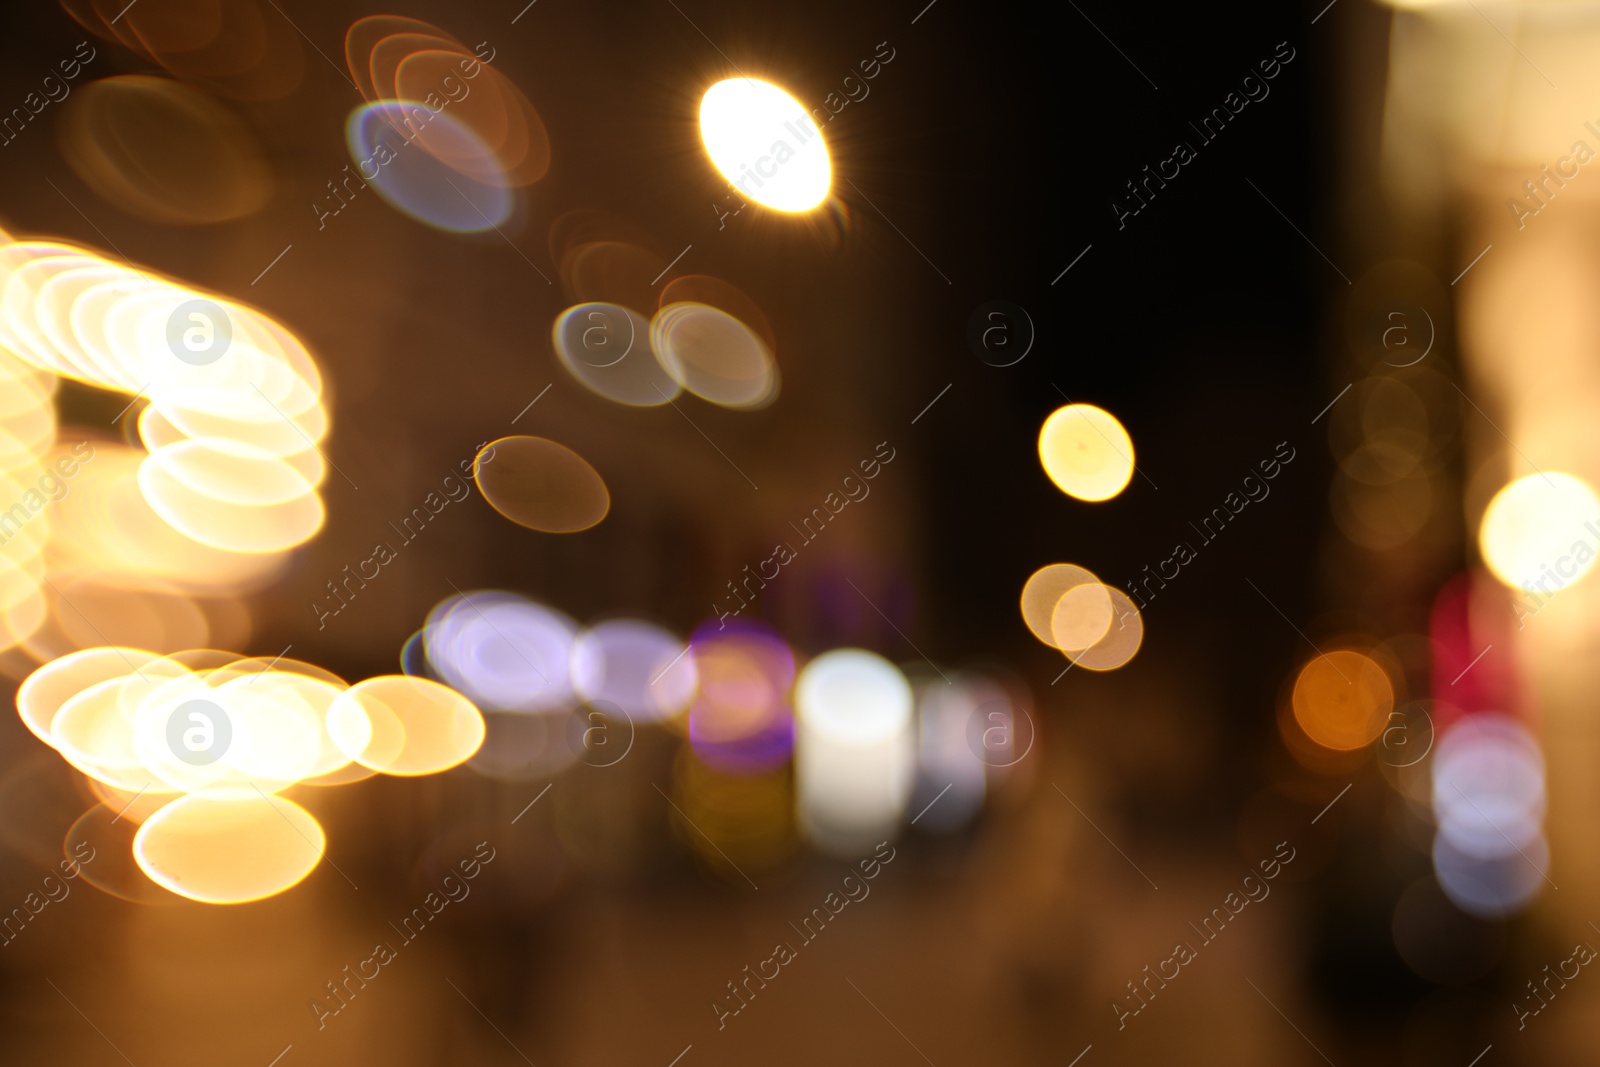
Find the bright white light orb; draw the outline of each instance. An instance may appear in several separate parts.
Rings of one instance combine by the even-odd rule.
[[[889,661],[861,649],[837,649],[818,656],[799,673],[793,693],[797,717],[796,748],[796,812],[800,830],[820,849],[834,855],[855,856],[896,835],[914,782],[916,767],[912,726],[913,692],[907,678]]]
[[[713,163],[743,197],[784,212],[806,212],[825,201],[831,185],[831,163],[823,135],[801,104],[777,85],[751,78],[730,78],[712,85],[703,96],[699,116],[702,141]]]
[[[846,746],[867,747],[898,737],[907,730],[914,700],[908,680],[894,665],[876,654],[857,649],[837,649],[815,658],[800,674],[795,685],[795,705],[801,723],[832,743]]]
[[[1499,579],[1512,587],[1548,593],[1572,583],[1592,569],[1600,544],[1600,501],[1587,483],[1571,474],[1553,472],[1532,474],[1512,482],[1497,492],[1484,513],[1478,539],[1485,563]]]

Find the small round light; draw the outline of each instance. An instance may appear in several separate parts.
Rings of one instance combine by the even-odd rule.
[[[1291,698],[1295,716],[1306,735],[1324,748],[1336,751],[1350,751],[1364,747],[1377,738],[1387,722],[1394,700],[1393,686],[1382,667],[1371,658],[1356,650],[1342,649],[1317,656],[1306,663],[1296,680]]]

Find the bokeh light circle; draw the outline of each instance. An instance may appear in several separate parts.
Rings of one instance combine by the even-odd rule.
[[[1059,648],[1054,632],[1054,620],[1057,607],[1068,593],[1075,588],[1085,585],[1102,586],[1097,577],[1090,570],[1074,564],[1061,563],[1047,565],[1034,572],[1025,583],[1020,598],[1020,608],[1025,623],[1036,638],[1047,645]]]
[[[698,303],[682,302],[671,304],[659,310],[650,325],[650,344],[667,373],[684,389],[713,403],[738,410],[754,410],[770,405],[779,392],[780,378],[777,365],[765,341],[743,321],[720,309]]]
[[[399,776],[417,776],[437,773],[463,763],[479,749],[485,737],[485,721],[476,707],[453,689],[431,680],[403,675],[385,675],[363,680],[340,694],[327,711],[327,729],[334,742],[346,757],[379,772]]]
[[[1519,721],[1497,713],[1475,713],[1455,723],[1440,737],[1433,762],[1433,805],[1439,831],[1456,849],[1478,858],[1509,858],[1539,837],[1546,807],[1545,764],[1536,740]]]
[[[611,703],[638,721],[656,721],[674,716],[687,707],[698,685],[695,658],[687,654],[687,646],[663,628],[642,620],[618,619],[602,622],[581,632],[571,645],[571,677],[573,689],[586,703]]]
[[[1528,475],[1508,484],[1492,498],[1484,514],[1479,533],[1479,547],[1485,562],[1498,579],[1515,588],[1551,592],[1577,580],[1590,571],[1600,549],[1600,499],[1585,481],[1561,471]]]
[[[1119,421],[1107,411],[1089,404],[1070,404],[1054,411],[1043,423],[1038,437],[1038,453],[1046,474],[1061,491],[1080,500],[1098,502],[1113,498],[1127,486],[1135,469],[1134,448],[1130,437]]]
[[[1297,677],[1291,697],[1295,719],[1307,736],[1322,747],[1337,751],[1351,751],[1365,746],[1380,736],[1387,722],[1394,700],[1393,686],[1383,668],[1372,658],[1356,650],[1338,649],[1315,657],[1307,662]]]
[[[319,863],[327,843],[322,828],[311,814],[290,800],[248,793],[233,795],[193,795],[178,798],[149,817],[135,834],[133,849],[139,868],[158,885],[189,899],[216,904],[240,904],[281,893],[304,879]]]

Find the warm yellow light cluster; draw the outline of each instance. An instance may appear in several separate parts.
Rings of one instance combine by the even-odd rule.
[[[278,793],[298,784],[332,785],[382,773],[427,774],[465,761],[483,738],[483,719],[469,702],[437,683],[403,677],[370,679],[353,687],[328,671],[291,660],[264,661],[207,649],[166,654],[115,644],[126,633],[170,651],[229,631],[190,598],[235,593],[257,582],[324,524],[320,486],[328,465],[317,444],[329,431],[320,375],[308,352],[288,330],[260,312],[72,246],[0,238],[0,642],[45,665],[30,673],[17,694],[24,725],[88,778],[97,794],[138,830],[131,847],[138,866],[152,881],[179,895],[215,904],[269,897],[300,882],[320,860],[325,836],[313,815]],[[53,392],[60,377],[148,402],[135,423],[142,448],[105,440],[58,441]],[[240,608],[232,630],[248,629]]]
[[[151,454],[138,470],[138,483],[147,502],[171,526],[203,545],[235,552],[279,552],[304,542],[320,528],[325,514],[318,489],[327,469],[317,444],[329,430],[320,376],[307,351],[289,331],[259,311],[105,259],[93,252],[54,242],[22,241],[0,246],[0,344],[35,369],[150,401],[138,422],[139,435]]]
[[[322,832],[313,815],[278,794],[296,785],[338,785],[382,772],[401,776],[436,773],[466,761],[484,738],[484,721],[475,706],[450,688],[422,678],[383,675],[352,686],[321,668],[281,657],[271,662],[207,649],[164,655],[132,648],[97,647],[60,657],[28,676],[17,693],[18,711],[26,727],[87,777],[130,798],[125,818],[143,823],[134,841],[134,856],[146,876],[175,893],[211,903],[236,903],[281,893],[308,875],[322,855]]]
[[[18,646],[36,663],[78,648],[135,640],[167,651],[245,634],[248,623],[237,609],[225,609],[232,622],[194,605],[191,595],[230,596],[275,568],[286,550],[312,537],[325,520],[319,491],[327,466],[317,444],[329,431],[320,375],[308,352],[287,329],[258,311],[60,242],[14,240],[0,232],[0,637],[0,649]],[[60,377],[148,402],[136,420],[143,449],[103,440],[57,441],[53,394]]]

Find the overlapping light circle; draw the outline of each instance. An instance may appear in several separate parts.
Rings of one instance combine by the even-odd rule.
[[[611,703],[639,721],[657,721],[673,717],[687,707],[699,683],[695,659],[687,655],[684,643],[660,626],[642,620],[618,619],[602,622],[581,632],[571,646],[572,686],[579,697],[586,701]]]
[[[666,403],[682,392],[679,383],[662,367],[650,344],[650,323],[634,310],[614,303],[592,302],[572,306],[557,316],[552,328],[552,346],[565,369],[586,388],[612,401],[630,406],[650,407]]]
[[[1482,860],[1511,859],[1519,849],[1531,847],[1541,836],[1546,803],[1544,760],[1534,737],[1520,722],[1507,716],[1487,712],[1471,715],[1452,726],[1438,742],[1433,763],[1433,805],[1439,833],[1458,851]]]
[[[1116,588],[1103,584],[1093,572],[1072,563],[1049,564],[1034,572],[1024,584],[1019,603],[1024,622],[1039,641],[1062,652],[1073,664],[1095,671],[1115,670],[1131,660],[1143,642],[1142,616],[1131,598]]]
[[[650,325],[650,344],[667,373],[686,390],[713,403],[738,410],[755,410],[769,405],[777,396],[780,384],[776,361],[762,338],[738,317],[708,305],[681,301],[660,308]]]
[[[411,104],[395,101],[379,101],[354,109],[346,122],[346,146],[370,186],[389,204],[410,217],[441,230],[468,233],[489,231],[506,223],[516,205],[509,186],[492,171],[494,155],[472,130],[447,111],[431,116],[424,131],[412,129]]]
[[[282,99],[303,81],[306,60],[301,36],[271,0],[234,0],[225,4],[209,0],[169,0],[156,4],[115,5],[91,0],[63,0],[63,7],[83,26],[103,39],[121,44],[142,58],[182,78],[197,80],[218,93],[242,100]],[[81,50],[75,54],[87,63],[96,57],[92,50],[86,58]]]
[[[362,181],[371,184],[388,203],[419,221],[447,231],[472,232],[494,230],[509,219],[517,203],[512,190],[538,182],[550,168],[550,142],[543,120],[522,91],[491,65],[494,51],[471,50],[451,35],[426,22],[401,16],[375,15],[357,20],[346,33],[345,55],[353,80],[367,103],[353,111],[347,123],[347,144]]]
[[[139,74],[104,78],[83,87],[65,102],[60,139],[64,157],[77,175],[107,201],[132,214],[160,223],[201,225],[245,217],[264,207],[272,192],[271,172],[259,143],[240,118],[208,96],[173,79]]]
[[[757,302],[732,283],[703,273],[669,277],[673,262],[655,250],[647,234],[617,216],[589,208],[565,212],[549,228],[550,249],[564,293],[571,304],[552,324],[552,345],[561,364],[585,388],[617,403],[640,407],[668,404],[686,390],[709,402],[735,410],[758,410],[775,402],[782,382],[775,356],[777,339],[770,322]]]
[[[771,625],[738,617],[706,620],[685,642],[658,624],[639,618],[608,618],[581,628],[564,614],[525,596],[496,589],[455,594],[441,602],[400,653],[407,679],[427,691],[459,692],[483,709],[485,730],[467,765],[481,775],[503,781],[543,781],[580,761],[604,769],[626,757],[643,731],[661,728],[688,741],[674,761],[674,800],[699,829],[684,827],[684,840],[719,874],[736,877],[727,856],[763,869],[792,851],[796,829],[823,851],[846,853],[899,834],[914,786],[941,810],[918,824],[930,830],[953,830],[971,821],[983,805],[988,765],[1001,776],[1033,748],[1032,723],[1018,720],[1018,707],[1006,688],[981,674],[962,673],[928,683],[916,698],[909,679],[887,659],[862,649],[833,649],[798,667],[796,653]],[[342,751],[380,771],[406,773],[386,757],[385,712],[342,715],[341,709],[366,683],[339,695],[329,726]],[[434,718],[437,734],[452,737],[449,714]]]
[[[171,650],[219,636],[243,639],[248,623],[230,598],[279,567],[286,551],[315,535],[325,519],[319,487],[328,467],[317,444],[329,430],[319,371],[309,354],[291,332],[259,311],[75,246],[50,241],[15,241],[0,233],[0,483],[0,646],[18,646],[37,663],[75,649],[130,639]],[[143,449],[105,440],[57,441],[52,394],[59,377],[126,395],[128,407],[143,402],[136,424]],[[83,612],[83,604],[99,608],[99,622]],[[214,597],[203,607],[189,598]]]
[[[433,775],[467,761],[482,745],[486,730],[482,715],[472,703],[448,686],[426,679],[400,675],[386,675],[367,679],[341,692],[326,711],[327,730],[336,748],[351,760],[378,772],[401,776]]]

